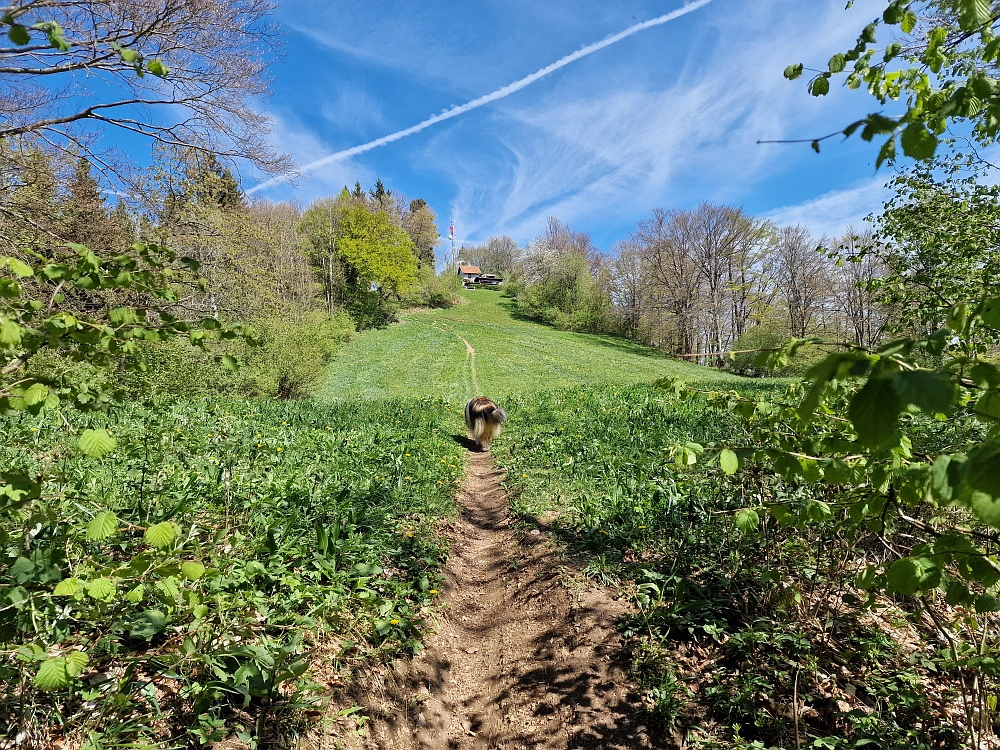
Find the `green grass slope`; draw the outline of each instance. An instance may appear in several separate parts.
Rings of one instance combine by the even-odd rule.
[[[512,301],[493,292],[475,290],[463,293],[463,304],[447,310],[423,310],[407,313],[400,324],[362,334],[340,351],[318,396],[322,400],[340,400],[402,396],[451,397],[462,399],[481,393],[498,396],[591,384],[648,382],[667,376],[679,376],[688,380],[740,382],[740,378],[666,357],[656,350],[621,338],[559,331],[512,315]],[[471,357],[466,342],[476,351]]]

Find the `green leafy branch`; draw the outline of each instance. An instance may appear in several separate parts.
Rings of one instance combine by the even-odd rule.
[[[673,457],[682,466],[694,465],[704,453],[729,476],[751,464],[791,482],[816,483],[842,488],[851,500],[844,506],[853,525],[868,528],[892,506],[898,517],[939,539],[931,551],[918,546],[866,583],[906,595],[934,588],[941,582],[945,564],[957,564],[960,578],[989,588],[998,582],[995,562],[975,547],[977,539],[996,539],[966,526],[929,524],[903,509],[908,506],[937,510],[955,506],[971,511],[971,518],[993,530],[1000,530],[1000,366],[966,354],[962,344],[980,328],[1000,332],[1000,298],[986,298],[977,303],[959,303],[949,311],[947,327],[924,339],[899,339],[870,352],[853,344],[827,356],[808,371],[802,384],[792,389],[796,402],[755,401],[733,394],[691,389],[678,382],[664,381],[658,384],[680,394],[707,397],[713,404],[736,412],[746,423],[754,440],[746,446],[677,446]],[[919,419],[953,425],[964,440],[938,455],[915,452],[910,434]],[[795,513],[786,503],[766,508],[781,524],[827,521],[834,512],[830,505],[814,500]],[[809,341],[791,340],[779,351],[762,352],[760,366],[786,364]],[[982,562],[959,561],[954,550],[941,552],[942,538],[954,547],[961,538],[963,554],[978,555]],[[899,571],[919,569],[932,572],[902,582]],[[941,360],[932,368],[919,364],[930,356]],[[740,516],[743,527],[755,516]]]
[[[254,330],[243,325],[225,326],[215,319],[186,320],[175,314],[180,298],[178,292],[186,287],[205,288],[205,281],[197,277],[198,263],[157,244],[136,244],[132,252],[102,258],[83,245],[68,244],[73,256],[51,259],[34,252],[25,252],[26,259],[38,262],[33,265],[17,257],[0,257],[0,375],[9,377],[21,370],[35,354],[47,348],[100,367],[119,366],[140,370],[139,342],[157,342],[170,338],[182,338],[208,352],[212,340],[242,337],[254,344]],[[60,400],[53,383],[36,376],[25,376],[0,385],[0,410],[36,411],[57,406]],[[99,405],[85,385],[63,387],[63,396],[71,396],[79,408]],[[103,317],[80,311],[94,309],[93,300],[104,301],[100,294],[130,299],[133,304],[113,304]],[[225,367],[234,368],[238,365],[230,355],[216,357]],[[73,307],[74,295],[82,295],[91,302]]]
[[[995,31],[1000,15],[994,12],[989,0],[891,0],[880,18],[865,26],[853,48],[831,56],[825,70],[816,71],[806,86],[813,96],[827,96],[834,76],[844,76],[844,85],[853,90],[865,85],[869,93],[882,105],[902,100],[906,112],[894,117],[875,112],[833,134],[808,140],[818,153],[821,141],[841,134],[846,138],[860,131],[860,138],[870,142],[878,136],[889,135],[882,145],[876,163],[877,167],[896,158],[901,148],[904,155],[919,160],[933,159],[941,137],[951,122],[970,120],[977,138],[984,144],[994,142],[1000,132],[1000,81],[997,77],[997,64],[1000,59],[1000,40]],[[897,26],[910,43],[895,41],[882,48],[876,48],[878,25]],[[800,63],[787,66],[783,75],[791,81],[800,78],[807,69]],[[928,29],[920,28],[920,10],[933,11]]]

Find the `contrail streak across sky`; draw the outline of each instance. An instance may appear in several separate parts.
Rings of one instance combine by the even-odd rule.
[[[483,96],[430,117],[415,125],[366,143],[334,153],[305,165],[296,170],[288,172],[258,184],[245,192],[251,194],[287,181],[300,174],[312,171],[327,164],[357,155],[412,135],[440,122],[447,120],[506,97],[530,85],[551,73],[573,62],[605,48],[646,29],[665,24],[709,4],[713,0],[693,0],[675,11],[634,25],[608,38],[584,47],[521,79]]]

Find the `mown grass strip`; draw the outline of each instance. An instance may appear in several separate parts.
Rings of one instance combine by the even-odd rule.
[[[599,383],[647,383],[669,375],[699,382],[742,382],[734,376],[667,357],[655,349],[616,337],[566,332],[515,317],[510,300],[495,292],[476,290],[463,293],[464,304],[449,309],[413,311],[405,315],[401,324],[362,334],[345,346],[332,364],[318,398],[329,400],[368,398],[441,396],[462,400],[471,381],[463,338],[476,350],[476,371],[480,392],[494,397],[532,393],[548,389]]]

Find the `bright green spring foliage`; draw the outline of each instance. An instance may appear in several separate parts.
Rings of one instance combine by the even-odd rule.
[[[782,526],[804,529],[815,523],[838,529],[844,553],[865,564],[854,584],[868,596],[865,606],[874,607],[881,593],[916,597],[951,647],[950,667],[960,672],[967,728],[972,741],[988,731],[989,721],[976,706],[989,698],[990,677],[999,673],[990,614],[1000,610],[1000,567],[995,556],[996,530],[1000,528],[1000,367],[977,356],[978,343],[1000,337],[1000,298],[988,297],[976,302],[959,302],[948,310],[947,325],[928,337],[900,339],[873,350],[812,340],[794,340],[778,350],[760,355],[774,365],[785,363],[804,345],[829,346],[835,350],[808,371],[803,382],[779,399],[749,398],[736,392],[714,393],[690,389],[675,381],[661,383],[679,394],[708,396],[710,403],[742,417],[747,435],[743,440],[720,440],[699,452],[679,443],[674,449],[680,465],[694,464],[704,456],[728,473],[746,472],[750,487],[763,475],[808,488],[808,494],[791,501],[769,500],[766,492],[754,491],[736,521],[745,531],[755,528],[764,512]],[[860,552],[870,537],[884,544],[884,553],[875,557]]]
[[[414,285],[417,275],[417,260],[412,242],[404,229],[393,224],[384,211],[369,211],[365,206],[349,202],[340,212],[337,251],[343,261],[356,275],[355,283],[364,287],[373,284],[397,294],[404,294]]]
[[[602,385],[522,394],[504,401],[511,421],[494,449],[498,463],[506,468],[512,511],[528,525],[542,524],[573,551],[585,574],[634,604],[634,610],[619,621],[634,679],[650,713],[650,726],[692,746],[708,749],[795,747],[797,735],[802,747],[842,750],[866,747],[952,748],[962,741],[954,720],[962,699],[954,657],[939,636],[920,623],[924,610],[912,597],[879,597],[874,608],[854,585],[859,563],[881,559],[886,544],[908,544],[912,529],[890,511],[884,527],[848,539],[842,488],[783,478],[749,463],[733,474],[737,452],[723,448],[761,437],[729,408],[713,408],[703,396],[682,395],[643,385]],[[785,384],[744,381],[736,386],[743,400],[762,405],[782,400]],[[762,496],[814,520],[782,525],[745,499]],[[802,709],[797,719],[787,708],[797,696]],[[994,689],[982,680],[984,705]]]
[[[121,405],[104,414],[16,414],[0,422],[0,689],[0,736],[36,732],[31,716],[41,724],[58,721],[70,731],[70,742],[89,738],[93,747],[134,742],[160,745],[165,728],[173,747],[202,743],[241,733],[258,736],[266,718],[286,726],[272,711],[291,711],[310,704],[321,692],[307,674],[318,645],[338,664],[367,654],[408,652],[420,647],[444,552],[434,524],[452,511],[452,493],[462,467],[452,429],[459,407],[435,399],[328,406],[307,402],[192,402],[153,408]],[[284,683],[280,708],[266,703]],[[158,698],[149,681],[170,688]]]
[[[970,174],[963,160],[947,161],[936,159],[916,165],[889,182],[895,193],[875,222],[876,240],[849,261],[863,260],[867,256],[872,256],[882,269],[880,273],[867,286],[881,305],[894,311],[896,330],[936,330],[959,301],[1000,295],[1000,206],[1000,187],[983,183]],[[975,326],[957,343],[969,352],[983,353],[996,338],[996,331],[987,326]],[[967,308],[957,307],[956,315]]]
[[[881,18],[873,21],[862,30],[854,47],[830,58],[825,70],[815,71],[807,86],[814,97],[828,94],[834,76],[843,76],[845,85],[855,90],[863,85],[882,107],[898,102],[903,115],[874,113],[840,131],[846,138],[859,131],[866,142],[880,135],[888,135],[879,152],[877,166],[896,157],[901,149],[906,156],[921,160],[934,157],[940,138],[951,123],[969,123],[981,144],[994,143],[1000,133],[1000,82],[998,78],[1000,39],[995,32],[1000,19],[989,0],[890,0]],[[879,26],[901,31],[896,40],[878,47]],[[794,81],[806,70],[802,63],[788,66],[784,77]],[[813,148],[819,151],[819,139],[813,142]]]
[[[140,368],[141,362],[136,356],[139,342],[158,342],[167,338],[182,338],[204,350],[213,339],[232,339],[243,336],[252,341],[253,330],[240,326],[226,327],[214,318],[192,321],[182,319],[176,306],[185,289],[199,286],[196,260],[179,257],[164,246],[136,244],[131,252],[103,258],[83,245],[69,244],[59,257],[48,257],[25,248],[22,258],[0,256],[0,411],[30,410],[36,412],[58,406],[62,398],[77,408],[99,408],[107,404],[107,397],[93,392],[86,383],[69,384],[18,374],[27,362],[42,349],[53,350],[72,360],[87,362],[98,367]],[[223,355],[218,358],[227,367],[237,367],[233,357]]]
[[[1000,528],[1000,366],[976,357],[968,341],[980,331],[995,340],[1000,334],[1000,297],[954,305],[948,313],[948,325],[926,339],[900,339],[872,351],[856,346],[826,344],[819,340],[792,340],[776,352],[763,352],[762,358],[781,365],[807,344],[840,348],[806,372],[799,403],[764,403],[724,395],[716,397],[731,406],[750,423],[764,448],[738,447],[739,463],[764,462],[784,477],[859,488],[866,499],[851,509],[859,524],[882,513],[887,502],[900,509],[928,504],[938,509],[956,505],[971,509],[978,520],[993,528]],[[942,441],[933,452],[914,453],[910,432],[924,427],[926,418],[939,423]],[[946,554],[936,559],[936,577],[928,578],[929,588],[935,588],[945,565],[953,560]],[[685,386],[675,381],[662,383],[682,394]],[[958,527],[947,531],[948,536],[966,534]],[[871,499],[873,490],[881,499]]]

